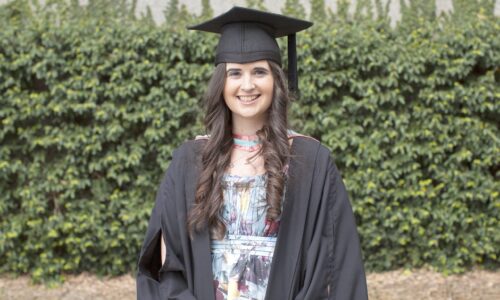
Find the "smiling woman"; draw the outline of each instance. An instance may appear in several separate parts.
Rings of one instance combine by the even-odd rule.
[[[275,14],[236,7],[222,15],[190,29],[221,33],[216,55],[216,66],[204,97],[206,135],[187,142],[174,152],[172,161],[160,186],[140,255],[137,282],[137,299],[367,299],[366,282],[355,220],[342,179],[328,150],[313,138],[298,134],[289,128],[287,114],[290,99],[285,76],[282,70],[280,50],[275,38],[288,35],[290,40],[289,49],[294,50],[295,33],[310,27],[312,23]],[[291,84],[295,89],[295,56],[291,50],[289,72]]]

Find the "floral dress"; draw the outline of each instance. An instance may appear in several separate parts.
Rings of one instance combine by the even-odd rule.
[[[277,237],[279,225],[279,220],[273,222],[266,220],[266,215],[268,206],[266,198],[267,175],[247,176],[224,174],[222,183],[224,200],[225,204],[221,215],[227,227],[226,235],[223,240],[211,240],[212,267],[217,300],[251,299],[264,299],[266,292],[273,254]]]

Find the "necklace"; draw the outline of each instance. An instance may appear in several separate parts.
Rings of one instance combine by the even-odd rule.
[[[233,134],[233,145],[234,147],[245,151],[252,152],[259,150],[262,146],[262,142],[257,135],[245,135]]]

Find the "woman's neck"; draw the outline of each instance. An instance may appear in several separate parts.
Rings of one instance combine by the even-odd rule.
[[[249,135],[255,135],[257,131],[261,129],[264,125],[264,120],[247,119],[239,118],[234,118],[233,116],[232,128],[232,132],[233,134],[246,136]]]

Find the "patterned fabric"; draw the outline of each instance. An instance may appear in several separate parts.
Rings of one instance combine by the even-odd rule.
[[[266,192],[267,178],[266,174],[254,176],[241,176],[225,174],[222,182],[225,203],[222,215],[227,228],[226,237],[222,240],[211,240],[212,267],[217,300],[252,299],[264,299],[280,221],[270,222],[266,220],[267,205]]]

